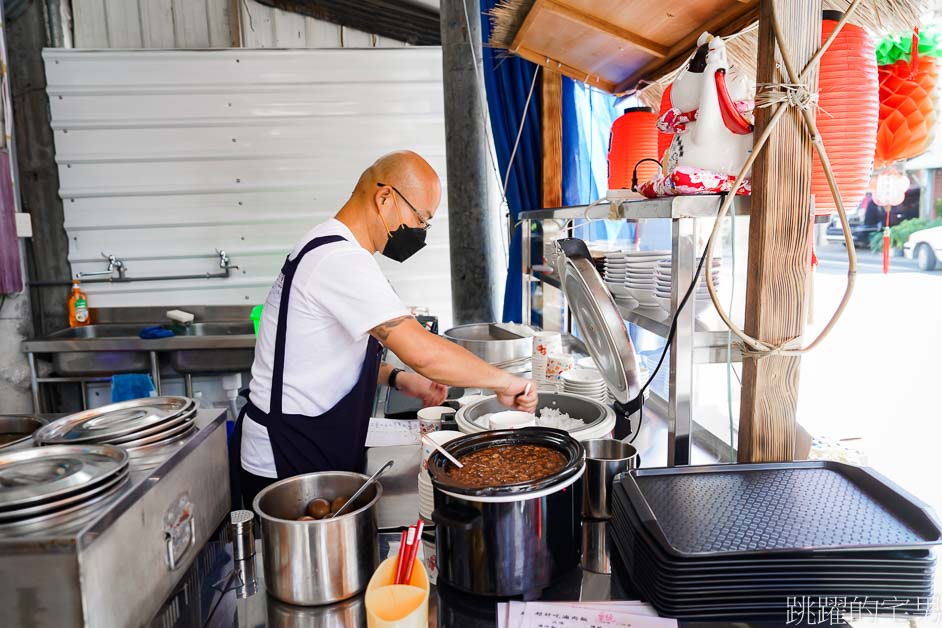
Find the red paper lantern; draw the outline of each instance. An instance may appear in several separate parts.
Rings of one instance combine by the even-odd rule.
[[[816,120],[845,209],[850,211],[856,208],[866,194],[871,172],[880,110],[878,76],[875,52],[875,42],[863,28],[847,22],[821,59],[819,73],[819,111]],[[815,196],[815,215],[827,215],[837,209],[821,163],[815,150],[812,171],[812,192]],[[841,12],[825,10],[822,26],[822,43],[831,35],[841,17]]]
[[[875,167],[880,168],[899,160],[912,158],[926,151],[933,139],[937,117],[935,105],[938,70],[935,57],[921,56],[914,60],[899,60],[892,64],[879,66],[880,88],[880,116],[875,157]]]
[[[658,133],[658,160],[663,158],[673,139],[673,134],[659,132]],[[670,96],[671,92],[672,84],[669,84],[663,92],[658,115],[658,119],[672,107]]]
[[[608,181],[609,189],[631,189],[633,173],[637,165],[637,183],[642,183],[654,177],[659,171],[657,164],[653,162],[638,163],[643,159],[659,159],[658,150],[658,132],[656,126],[657,117],[649,107],[626,108],[624,114],[614,121],[610,136],[608,159]]]

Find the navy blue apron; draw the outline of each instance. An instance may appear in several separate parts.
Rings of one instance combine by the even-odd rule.
[[[279,479],[317,471],[336,470],[361,472],[364,462],[366,437],[377,383],[381,354],[381,344],[370,335],[358,379],[351,390],[331,408],[319,416],[288,414],[282,412],[284,367],[290,292],[295,273],[302,259],[306,254],[322,245],[345,240],[342,236],[324,236],[311,240],[293,260],[287,258],[282,269],[283,281],[277,326],[269,410],[266,414],[249,401],[244,406],[235,427],[230,457],[240,469],[242,425],[246,411],[251,419],[266,427],[273,451],[276,470]],[[318,386],[319,382],[311,382],[311,386]]]

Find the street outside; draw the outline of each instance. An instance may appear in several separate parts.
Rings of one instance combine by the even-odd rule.
[[[942,513],[942,483],[939,464],[942,459],[942,280],[942,267],[932,272],[919,271],[912,260],[891,257],[890,274],[882,275],[882,255],[858,248],[858,271],[854,295],[840,321],[820,347],[802,357],[798,420],[812,435],[861,439],[850,444],[863,451],[874,468]],[[808,327],[806,339],[811,340],[827,321],[843,294],[847,271],[846,250],[840,244],[830,244],[815,251],[820,264],[814,278],[814,324]]]

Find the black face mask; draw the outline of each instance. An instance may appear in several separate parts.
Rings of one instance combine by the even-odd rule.
[[[403,262],[425,247],[426,234],[426,230],[421,228],[409,227],[402,223],[394,232],[390,233],[382,254],[387,257],[398,262]]]

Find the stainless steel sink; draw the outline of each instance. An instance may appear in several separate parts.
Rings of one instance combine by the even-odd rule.
[[[225,372],[241,372],[250,370],[254,359],[254,349],[241,348],[239,349],[193,349],[175,350],[170,352],[170,362],[173,369],[181,374],[195,374]],[[190,336],[219,336],[250,335],[254,334],[252,322],[211,322],[195,323],[187,327],[181,335]]]
[[[25,351],[51,354],[56,374],[63,377],[100,377],[114,374],[151,371],[151,352],[166,353],[174,370],[182,374],[193,374],[248,371],[254,359],[254,342],[253,327],[251,321],[228,321],[224,322],[199,322],[186,327],[172,327],[176,336],[157,340],[141,340],[138,334],[143,328],[161,323],[119,323],[97,324],[57,331],[44,338],[27,341]]]
[[[118,338],[123,337],[136,338],[142,328],[148,325],[134,324],[136,325],[111,324],[97,325],[93,324],[88,326],[64,329],[51,334],[47,337],[53,339],[78,338]]]
[[[231,335],[250,335],[254,333],[252,322],[240,322],[207,322],[195,323],[185,328],[183,335],[192,336],[208,336]],[[179,329],[173,330],[179,334]]]
[[[150,371],[150,359],[147,352],[135,351],[69,351],[53,353],[52,359],[55,372],[62,377],[102,377],[117,374]],[[147,325],[136,324],[132,325],[114,324],[94,325],[65,329],[49,334],[48,339],[64,339],[137,338],[139,331]]]

